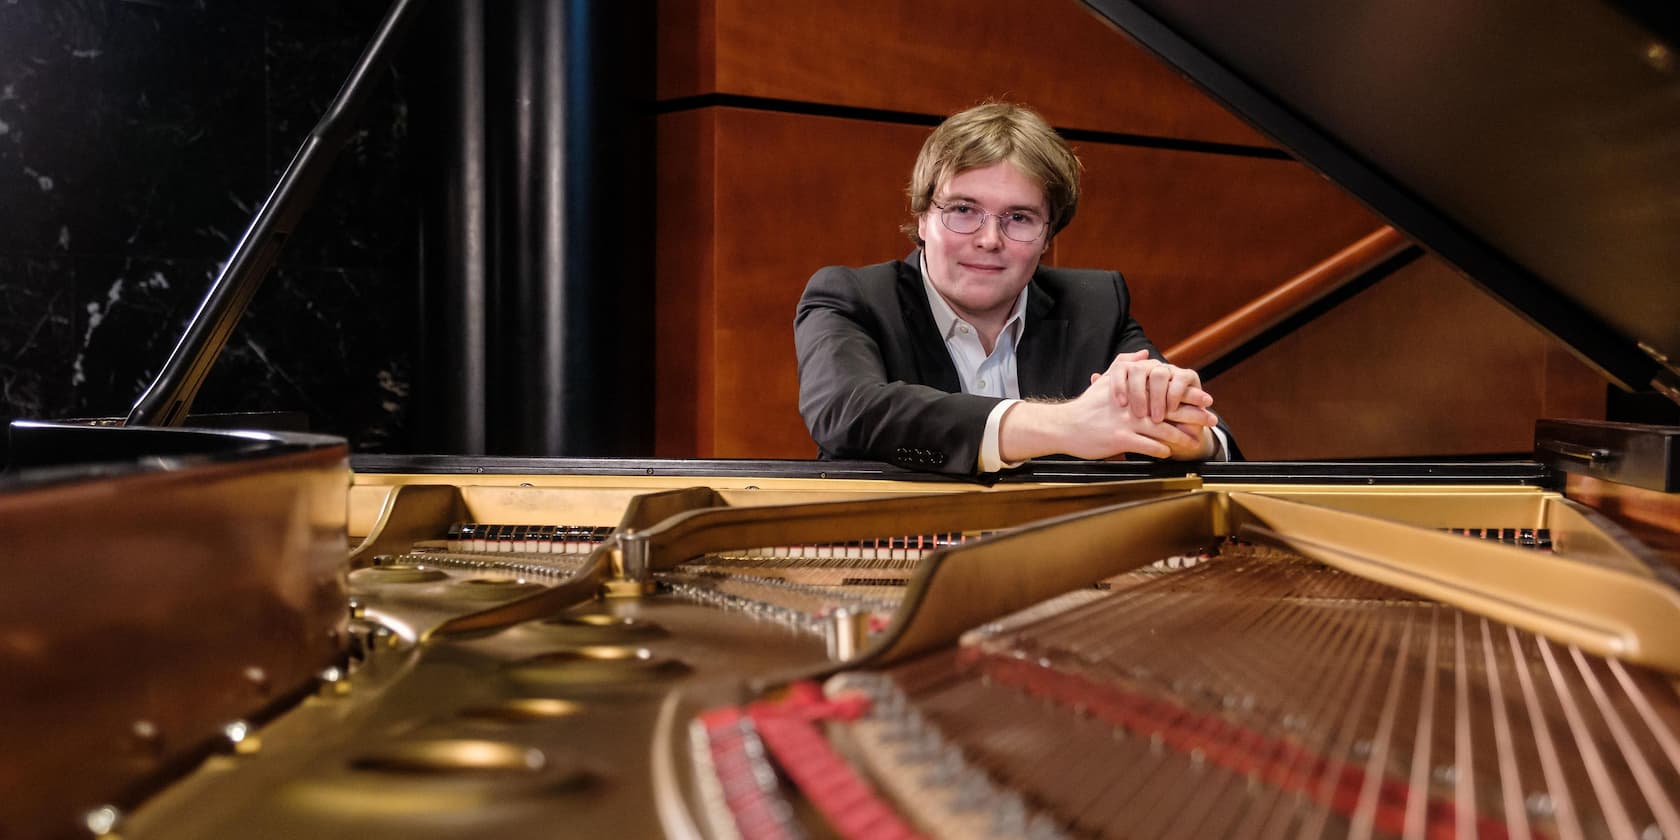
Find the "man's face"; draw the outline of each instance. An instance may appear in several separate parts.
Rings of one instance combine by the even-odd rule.
[[[1007,161],[963,171],[937,186],[932,197],[938,206],[930,207],[918,220],[918,231],[924,243],[930,281],[958,316],[980,327],[1001,326],[1022,289],[1027,285],[1049,243],[1048,228],[1032,242],[1020,242],[1002,235],[997,218],[986,218],[978,231],[964,235],[951,231],[941,220],[941,207],[967,205],[972,211],[1003,215],[1017,210],[1047,219],[1047,207],[1042,187]]]

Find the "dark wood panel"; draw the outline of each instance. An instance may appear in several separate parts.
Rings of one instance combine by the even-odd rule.
[[[716,328],[714,298],[714,246],[716,218],[712,210],[714,204],[715,112],[705,110],[664,115],[658,119],[655,218],[655,325],[655,454],[661,457],[690,457],[711,451],[713,420],[713,350]]]
[[[1304,166],[1296,162],[1084,143],[1075,146],[1085,166],[1085,195],[1073,224],[1057,238],[1052,256],[1057,265],[1122,270],[1134,297],[1134,314],[1159,347],[1173,344],[1326,258],[1383,224],[1363,206]]]
[[[1218,412],[1232,425],[1247,455],[1259,459],[1304,459],[1525,452],[1532,448],[1533,422],[1541,416],[1603,418],[1603,381],[1589,368],[1559,350],[1556,343],[1434,258],[1426,258],[1386,279],[1208,383]]]
[[[924,133],[917,127],[734,109],[708,109],[662,118],[659,229],[659,453],[672,456],[809,457],[814,449],[797,414],[797,383],[791,333],[792,313],[806,278],[822,264],[860,265],[901,256],[911,248],[897,228],[904,218],[903,179]],[[1602,382],[1553,342],[1432,259],[1391,278],[1212,382],[1211,389],[1252,457],[1350,457],[1526,451],[1537,416],[1602,416]],[[1138,315],[1163,345],[1313,263],[1376,223],[1363,210],[1294,163],[1089,145],[1081,150],[1093,174],[1090,199],[1052,254],[1059,264],[1122,268],[1138,295]]]
[[[717,342],[715,455],[722,457],[813,457],[816,451],[797,412],[797,380],[791,323],[798,298],[812,272],[826,264],[861,265],[902,257],[914,246],[898,229],[907,217],[904,188],[910,166],[926,134],[923,128],[840,119],[721,109],[718,114],[717,203],[717,305],[722,317]]]
[[[658,98],[666,99],[716,91],[716,9],[714,0],[658,0],[655,7],[657,18],[655,83]]]
[[[897,229],[906,218],[904,180],[926,130],[919,127],[724,108],[662,118],[659,229],[659,451],[663,456],[808,457],[815,451],[799,418],[791,318],[809,274],[827,264],[861,265],[903,256],[912,246]],[[1093,177],[1090,198],[1053,253],[1058,264],[1121,268],[1133,280],[1141,318],[1159,343],[1169,343],[1338,249],[1377,222],[1305,169],[1291,162],[1090,145],[1081,148]],[[690,167],[688,175],[665,172],[668,167]]]
[[[661,55],[658,96],[663,100],[712,92],[928,114],[949,114],[991,97],[1031,103],[1057,126],[1217,142],[1262,145],[1270,143],[1074,0],[1027,5],[986,0],[863,0],[853,3],[785,3],[772,0],[668,0],[659,4]]]
[[[901,257],[914,247],[897,229],[905,219],[904,180],[926,131],[917,127],[726,108],[662,116],[660,130],[658,240],[658,451],[661,456],[714,457],[813,457],[816,451],[797,413],[797,380],[792,338],[793,311],[807,279],[821,265],[858,265]]]

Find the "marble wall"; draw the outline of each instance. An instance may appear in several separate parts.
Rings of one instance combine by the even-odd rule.
[[[382,0],[0,0],[0,308],[0,420],[123,415],[162,365],[205,290],[301,141],[334,96],[388,4]],[[197,412],[285,410],[306,412],[313,430],[346,436],[357,451],[403,451],[417,296],[414,178],[405,177],[408,101],[400,68],[386,68],[354,134],[193,406]]]

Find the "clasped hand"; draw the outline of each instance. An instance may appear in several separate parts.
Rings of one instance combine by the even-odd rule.
[[[1109,458],[1131,452],[1162,458],[1197,459],[1209,457],[1216,448],[1210,430],[1219,420],[1209,409],[1214,399],[1202,388],[1197,372],[1152,359],[1145,350],[1119,354],[1105,372],[1091,375],[1091,387],[1074,401],[1085,415],[1080,425],[1094,433],[1089,453],[1068,453],[1091,458]]]
[[[1000,427],[999,455],[1008,464],[1047,454],[1064,454],[1091,460],[1115,458],[1130,453],[1184,460],[1206,459],[1217,450],[1212,428],[1219,420],[1209,409],[1213,399],[1202,389],[1197,373],[1150,359],[1145,351],[1118,355],[1106,372],[1091,374],[1091,384],[1081,395],[1065,402],[1019,402],[1003,415]]]

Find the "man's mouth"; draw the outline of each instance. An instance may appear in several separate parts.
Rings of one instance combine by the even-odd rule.
[[[964,262],[960,264],[965,268],[976,271],[985,272],[999,272],[1005,268],[1000,265],[977,264]]]

